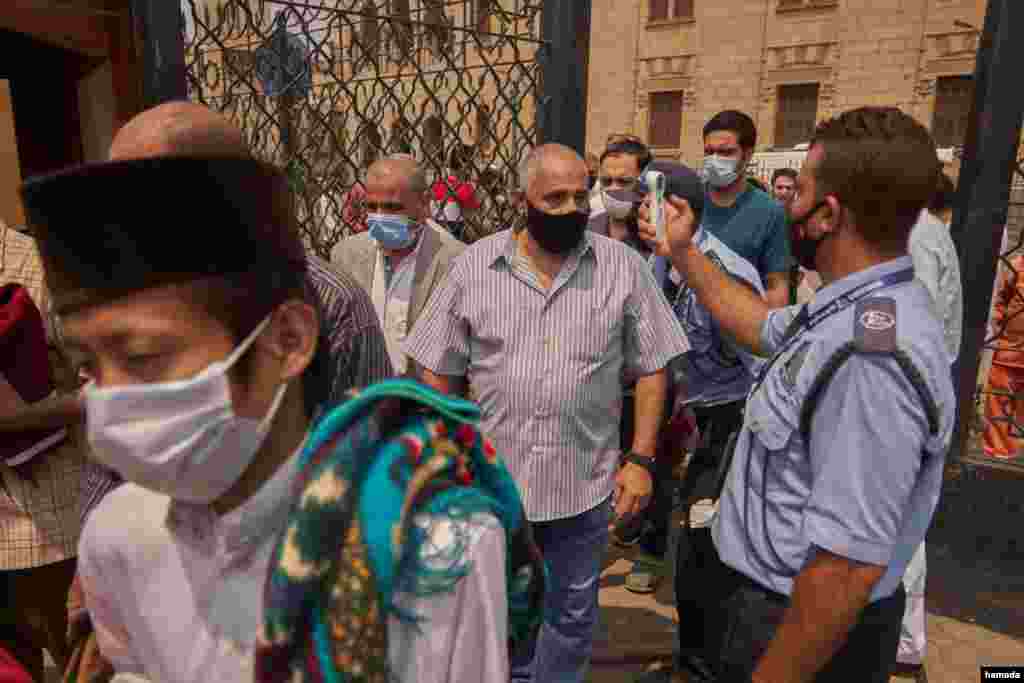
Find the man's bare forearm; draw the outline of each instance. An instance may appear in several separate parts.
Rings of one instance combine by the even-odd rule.
[[[770,309],[767,303],[752,290],[719,268],[695,246],[691,244],[678,251],[673,252],[671,259],[674,266],[682,273],[686,274],[688,284],[695,292],[699,301],[710,313],[720,328],[739,344],[755,353],[759,353],[761,331]]]
[[[664,418],[664,410],[668,387],[667,371],[663,369],[655,373],[639,378],[636,382],[634,408],[634,436],[631,450],[638,454],[652,457],[656,455],[659,432]]]
[[[55,429],[79,423],[85,419],[84,404],[77,393],[58,395],[35,403],[22,405],[13,412],[0,414],[0,432],[12,432],[38,430]]]
[[[872,589],[884,572],[885,568],[857,563],[825,551],[819,550],[814,558],[796,578],[791,604],[767,650],[756,667],[752,680],[757,683],[802,683],[812,681],[842,646],[868,602]]]

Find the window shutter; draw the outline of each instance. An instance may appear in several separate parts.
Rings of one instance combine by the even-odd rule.
[[[684,19],[693,18],[694,14],[694,0],[675,0],[674,13],[674,17],[678,19]]]
[[[650,121],[648,138],[652,147],[677,148],[681,145],[683,93],[678,91],[652,93],[650,97]]]
[[[964,144],[972,101],[974,87],[972,76],[957,76],[953,77],[940,77],[937,81],[935,111],[933,116],[932,133],[938,147],[955,147]]]
[[[820,85],[816,83],[806,84],[783,85],[779,87],[778,100],[778,110],[776,124],[775,145],[781,147],[790,147],[809,141],[813,135],[817,117],[817,109]]]
[[[650,0],[649,5],[649,13],[648,20],[650,21],[663,20],[668,19],[669,0]]]

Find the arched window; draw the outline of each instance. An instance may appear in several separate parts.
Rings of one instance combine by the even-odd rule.
[[[401,153],[412,154],[411,135],[411,128],[408,122],[404,117],[400,117],[393,122],[391,126],[389,141],[389,151],[392,153]]]
[[[413,51],[413,27],[411,15],[410,0],[392,0],[391,11],[391,29],[395,50],[396,61],[403,61],[411,58]]]
[[[365,67],[376,63],[379,48],[380,36],[380,28],[377,7],[373,0],[365,0],[362,5],[358,28],[352,43],[354,71],[358,71]]]
[[[491,113],[490,108],[486,105],[479,105],[476,111],[475,142],[481,146],[486,146],[492,137],[491,128]]]
[[[426,156],[435,157],[441,150],[443,143],[443,124],[441,118],[435,115],[431,115],[423,122],[423,150]]]

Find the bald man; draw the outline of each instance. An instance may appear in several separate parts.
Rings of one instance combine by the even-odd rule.
[[[422,169],[409,155],[394,155],[373,163],[368,170],[365,186],[368,231],[341,241],[332,252],[332,262],[352,275],[370,296],[384,332],[391,363],[399,375],[407,372],[407,360],[400,346],[433,292],[444,279],[453,261],[466,247],[427,217],[429,204],[429,187]]]
[[[443,392],[472,392],[482,406],[482,427],[502,454],[523,495],[528,516],[549,570],[544,624],[537,642],[513,655],[513,681],[582,683],[586,676],[597,615],[599,575],[613,515],[624,521],[636,515],[650,499],[658,432],[662,421],[667,389],[666,365],[689,348],[686,337],[642,256],[623,244],[586,230],[588,215],[587,168],[582,158],[566,146],[550,144],[533,149],[521,166],[517,200],[526,227],[503,231],[474,243],[455,261],[446,280],[432,297],[403,346],[422,371],[422,381]],[[623,459],[619,446],[623,379],[636,380],[633,448]]]

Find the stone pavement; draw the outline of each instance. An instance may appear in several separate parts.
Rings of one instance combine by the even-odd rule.
[[[627,591],[623,584],[630,567],[631,551],[624,551],[611,547],[601,582],[602,623],[596,643],[590,683],[629,683],[650,657],[670,653],[673,646],[675,611],[672,605],[672,589],[669,581],[663,582],[657,593],[650,596],[640,596]],[[979,668],[983,665],[1024,665],[1024,638],[1005,635],[976,624],[934,613],[949,611],[934,602],[948,599],[956,591],[971,591],[969,586],[961,585],[954,591],[935,590],[935,600],[929,599],[927,671],[930,683],[976,683],[979,679]],[[911,680],[893,677],[891,683]],[[929,589],[931,593],[933,582],[930,576]]]

